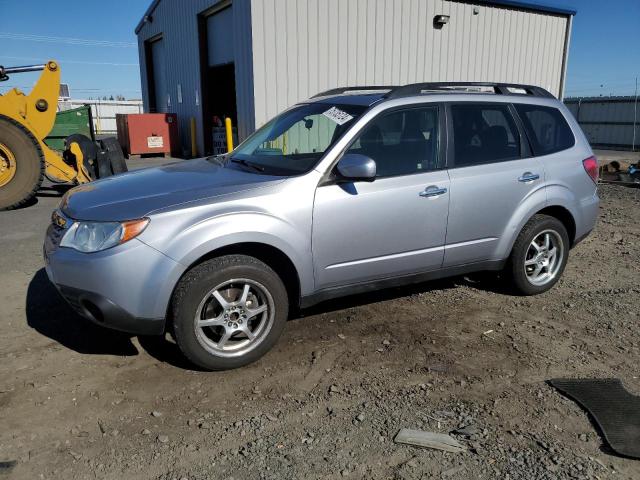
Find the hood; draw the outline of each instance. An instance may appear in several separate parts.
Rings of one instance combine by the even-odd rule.
[[[159,209],[163,209],[185,203],[253,189],[282,182],[284,177],[267,176],[225,167],[206,159],[199,159],[180,162],[156,168],[149,168],[107,178],[76,187],[68,191],[63,198],[62,209],[70,218],[81,220],[108,221],[120,221],[141,218]]]

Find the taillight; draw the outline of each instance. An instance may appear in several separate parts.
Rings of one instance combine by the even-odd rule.
[[[597,183],[599,175],[599,171],[597,158],[594,156],[592,156],[582,161],[585,170],[591,179],[596,183]]]

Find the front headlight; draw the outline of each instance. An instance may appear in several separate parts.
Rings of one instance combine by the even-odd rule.
[[[149,222],[148,218],[123,222],[91,222],[75,221],[64,235],[60,243],[60,247],[68,247],[86,253],[91,253],[107,249],[126,242],[136,237],[145,229]]]

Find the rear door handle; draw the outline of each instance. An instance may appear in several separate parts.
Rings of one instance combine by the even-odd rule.
[[[539,179],[541,175],[528,172],[524,172],[518,179],[519,182],[525,183],[529,183]]]
[[[446,193],[447,192],[447,188],[441,188],[435,185],[430,185],[432,186],[426,187],[421,193],[420,191],[419,196],[427,198],[433,197],[437,197]]]

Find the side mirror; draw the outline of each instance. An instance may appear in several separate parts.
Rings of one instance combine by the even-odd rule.
[[[353,153],[347,153],[339,161],[336,168],[339,175],[338,180],[349,181],[364,181],[371,182],[375,180],[376,174],[376,164],[373,159],[365,155]]]

